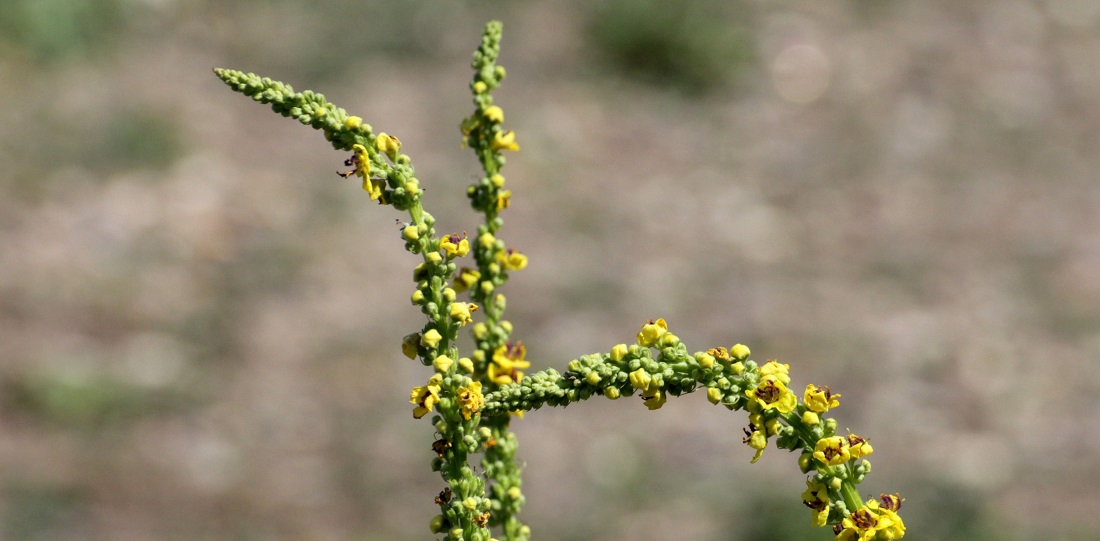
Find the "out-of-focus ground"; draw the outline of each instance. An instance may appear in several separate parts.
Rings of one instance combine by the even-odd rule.
[[[400,339],[423,324],[410,303],[412,256],[402,250],[396,214],[335,175],[344,158],[315,133],[231,92],[209,72],[214,65],[253,71],[319,92],[405,143],[442,231],[474,231],[463,188],[478,176],[476,161],[459,147],[458,121],[470,111],[468,62],[486,19],[503,19],[506,83],[496,95],[522,147],[504,170],[514,197],[502,237],[532,260],[507,286],[510,318],[539,370],[631,340],[645,319],[663,317],[692,350],[746,342],[759,360],[790,362],[796,390],[813,381],[843,394],[840,425],[872,439],[874,472],[861,487],[868,496],[900,490],[911,539],[1069,540],[1100,537],[1100,91],[1100,4],[1090,0],[683,2],[253,2],[200,0],[5,0],[0,6],[0,450],[0,538],[14,540],[409,540],[426,538],[440,481],[429,469],[432,436],[427,419],[413,421],[407,394],[428,372],[399,354]],[[740,438],[745,419],[690,394],[652,413],[634,400],[596,400],[562,410],[539,410],[516,423],[526,467],[526,513],[537,539],[829,539],[828,531],[812,531],[794,455],[771,448],[755,466]]]

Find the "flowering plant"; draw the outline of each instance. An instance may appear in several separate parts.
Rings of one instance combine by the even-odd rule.
[[[501,172],[507,152],[520,150],[513,131],[504,128],[505,114],[491,96],[507,74],[497,63],[502,28],[500,22],[489,22],[473,59],[472,95],[476,110],[459,124],[464,142],[477,156],[485,173],[466,192],[472,207],[485,217],[474,235],[436,232],[434,218],[423,209],[420,182],[397,136],[375,132],[372,127],[311,91],[297,92],[284,83],[235,70],[215,69],[215,74],[231,88],[321,131],[337,150],[352,152],[339,176],[359,179],[371,199],[409,214],[400,234],[407,251],[423,257],[412,273],[416,286],[410,300],[428,319],[422,329],[403,338],[401,352],[433,369],[425,383],[410,390],[413,418],[427,417],[439,438],[432,445],[431,467],[446,483],[435,499],[440,512],[430,520],[431,532],[453,541],[528,540],[531,531],[517,516],[524,503],[515,435],[508,429],[512,420],[544,405],[564,406],[600,395],[612,400],[638,393],[648,410],[660,409],[670,397],[704,389],[710,403],[749,413],[743,442],[755,451],[751,461],[758,461],[771,440],[780,448],[798,452],[798,468],[808,476],[802,502],[810,509],[813,526],[831,527],[838,541],[900,539],[906,531],[898,512],[903,500],[897,493],[863,501],[856,488],[870,471],[871,442],[855,434],[837,435],[837,421],[825,415],[839,406],[841,395],[824,386],[807,385],[800,399],[790,387],[789,365],[770,360],[761,364],[750,359],[750,349],[742,344],[690,352],[663,319],[647,320],[633,341],[570,361],[563,373],[552,369],[524,375],[530,366],[523,343],[513,338],[513,325],[503,318],[507,300],[501,291],[511,272],[523,270],[529,261],[522,253],[508,246],[498,235],[512,195]],[[465,356],[455,344],[460,332],[467,327],[476,347]],[[470,463],[480,455],[480,474]]]

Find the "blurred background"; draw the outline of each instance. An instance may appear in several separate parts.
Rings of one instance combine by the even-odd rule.
[[[471,110],[469,61],[487,19],[503,19],[507,80],[496,96],[522,147],[504,170],[514,196],[502,238],[532,258],[507,286],[510,317],[536,368],[563,367],[570,359],[631,340],[645,319],[663,317],[692,350],[744,342],[758,359],[791,363],[795,390],[816,382],[843,394],[839,425],[872,439],[874,472],[861,487],[867,496],[901,491],[910,537],[917,540],[1068,540],[1100,537],[1100,119],[1100,3],[1089,0],[532,1],[3,0],[0,8],[0,366],[0,538],[7,540],[409,540],[426,538],[441,482],[430,470],[432,429],[412,417],[407,394],[428,372],[399,354],[400,339],[423,324],[408,300],[415,257],[403,251],[396,214],[335,175],[345,158],[316,133],[230,91],[209,71],[216,66],[255,72],[316,91],[405,143],[442,232],[476,230],[463,189],[480,175],[475,159],[459,147],[458,123]],[[794,455],[771,448],[755,466],[740,437],[744,419],[691,394],[651,413],[633,399],[540,410],[515,423],[525,467],[526,518],[540,540],[829,540],[829,531],[811,530]]]

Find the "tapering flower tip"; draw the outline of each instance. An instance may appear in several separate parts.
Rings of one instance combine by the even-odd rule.
[[[732,358],[738,360],[744,360],[748,358],[751,353],[750,349],[743,344],[739,343],[731,347],[729,353]]]
[[[644,325],[636,338],[639,345],[645,347],[655,347],[668,330],[667,324],[662,317],[655,321],[650,320]]]
[[[418,354],[418,349],[421,339],[420,333],[414,333],[407,335],[403,338],[401,348],[403,354],[410,359],[415,359]]]

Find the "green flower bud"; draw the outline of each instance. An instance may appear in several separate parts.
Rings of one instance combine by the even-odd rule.
[[[723,395],[722,391],[715,387],[711,387],[707,389],[707,398],[711,403],[716,405],[722,401]]]
[[[432,534],[437,534],[442,532],[446,525],[443,515],[436,515],[431,519],[429,527]]]

